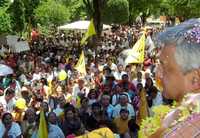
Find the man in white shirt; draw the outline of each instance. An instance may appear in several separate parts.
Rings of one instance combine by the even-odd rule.
[[[135,111],[133,107],[129,102],[128,104],[128,96],[125,94],[124,94],[120,95],[119,103],[120,101],[120,103],[115,106],[114,109],[113,114],[113,118],[114,118],[120,115],[120,110],[123,109],[123,108],[128,110],[129,112],[129,117],[134,118],[135,116]]]
[[[104,65],[104,67],[107,66],[113,71],[117,71],[117,65],[113,63],[112,59],[108,57],[107,60],[107,64]]]
[[[83,79],[79,79],[78,82],[78,84],[75,84],[73,88],[72,94],[72,98],[75,102],[77,98],[77,96],[82,95],[87,96],[88,92],[89,94],[89,89],[88,88],[84,86],[84,80]]]
[[[142,72],[138,71],[140,72],[137,72],[137,78],[133,80],[133,83],[136,87],[138,83],[142,83],[143,86],[145,86],[145,81],[142,76]]]
[[[13,110],[15,105],[15,101],[14,96],[15,98],[15,94],[14,90],[13,90],[9,88],[5,90],[4,93],[5,93],[3,97],[2,95],[0,98],[0,103],[3,105],[4,111],[10,112],[10,114]]]
[[[118,70],[114,72],[114,76],[116,80],[122,80],[122,75],[127,73],[123,71],[124,69],[123,70],[123,65],[120,64],[117,66]]]

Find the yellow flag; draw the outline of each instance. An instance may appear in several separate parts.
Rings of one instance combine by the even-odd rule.
[[[128,63],[142,63],[144,62],[145,46],[145,31],[144,31],[142,36],[141,37],[136,43],[133,47],[131,51],[131,53],[130,51],[128,56],[129,57],[127,57],[125,62]]]
[[[76,102],[76,108],[80,108],[81,106],[81,99],[78,95]]]
[[[81,45],[85,44],[87,39],[91,36],[95,35],[96,33],[94,24],[93,19],[91,19],[88,29],[81,41]]]
[[[175,19],[175,25],[179,25],[181,23],[179,18],[177,16]]]
[[[78,62],[75,67],[75,69],[79,72],[84,75],[86,75],[86,73],[85,60],[84,53],[83,50],[79,58]]]
[[[81,136],[75,137],[78,138],[115,138],[115,136],[113,132],[108,128],[101,128],[94,130],[88,133]]]
[[[41,110],[40,115],[40,120],[38,134],[38,138],[48,138],[48,134],[47,125],[45,118],[44,112],[45,111]]]

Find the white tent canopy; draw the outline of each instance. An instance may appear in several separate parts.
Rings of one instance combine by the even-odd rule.
[[[78,21],[71,23],[61,26],[58,27],[59,30],[87,30],[90,23],[90,21],[83,20],[79,20],[81,21]],[[112,27],[108,25],[103,25],[103,30],[109,29]]]

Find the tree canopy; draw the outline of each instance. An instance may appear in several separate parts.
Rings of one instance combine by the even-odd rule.
[[[21,33],[24,29],[25,25],[25,11],[24,4],[22,0],[14,0],[14,2],[10,4],[10,5],[8,9],[9,10],[7,10],[10,15],[12,27],[13,32]]]
[[[9,14],[7,14],[5,8],[1,8],[0,11],[0,34],[6,33],[11,31],[11,22]]]
[[[32,27],[37,27],[39,23],[43,27],[48,27],[52,25],[56,26],[60,25],[64,23],[82,19],[89,19],[93,17],[95,21],[97,28],[102,27],[102,23],[106,23],[110,24],[114,23],[119,24],[125,24],[127,23],[132,24],[135,20],[139,14],[145,18],[151,15],[158,17],[163,15],[167,16],[178,17],[182,17],[185,19],[192,18],[200,16],[200,9],[199,11],[200,4],[200,0],[14,0],[12,4],[10,0],[0,0],[1,24],[2,26],[0,30],[0,33],[9,32],[22,32],[28,30],[24,29],[27,25],[31,24]],[[99,33],[101,29],[97,29]]]
[[[65,6],[60,3],[59,3],[54,0],[48,0],[43,2],[38,6],[39,7],[35,9],[35,14],[37,22],[41,24],[42,25],[46,26],[53,25],[60,25],[67,22],[68,20],[69,22],[69,11]]]
[[[103,10],[103,21],[106,23],[126,23],[128,21],[129,17],[129,4],[127,0],[108,0],[106,4],[104,9]]]

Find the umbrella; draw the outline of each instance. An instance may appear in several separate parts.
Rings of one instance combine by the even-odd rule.
[[[10,67],[6,65],[2,64],[0,64],[0,76],[5,76],[11,74],[13,74],[13,69]]]

